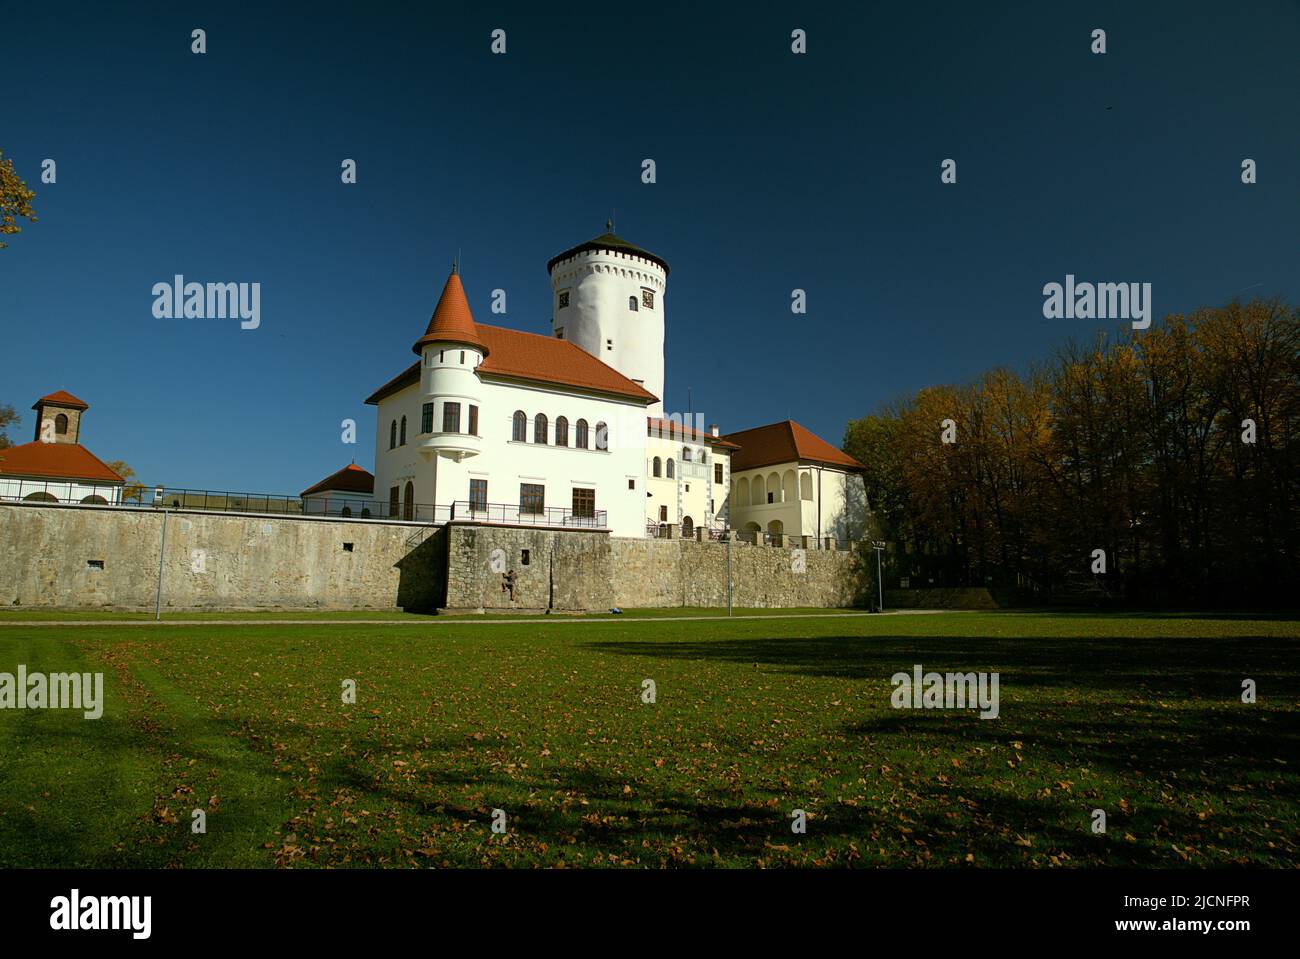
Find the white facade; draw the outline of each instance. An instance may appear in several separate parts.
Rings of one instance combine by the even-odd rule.
[[[89,480],[28,478],[12,476],[0,476],[0,498],[48,502],[54,500],[65,503],[78,503],[96,505],[120,505],[122,501],[123,484],[96,483]]]
[[[816,547],[828,536],[840,541],[864,538],[866,528],[866,500],[864,484],[860,474],[822,464],[792,461],[734,472],[731,479],[731,524],[738,531],[797,537],[808,536]]]
[[[596,514],[603,512],[607,528],[617,536],[644,536],[644,472],[646,441],[644,429],[628,429],[627,424],[645,420],[645,404],[555,387],[501,381],[473,374],[474,388],[430,398],[416,383],[379,401],[374,499],[382,510],[397,497],[399,517],[426,522],[443,521],[456,503],[455,518],[583,526],[586,516],[564,517],[563,511],[575,512],[574,490],[591,490]],[[449,436],[441,431],[444,396],[479,399],[478,436]],[[517,515],[525,485],[542,487],[544,513]],[[487,513],[470,514],[471,480],[486,482]],[[477,447],[475,455],[429,455],[428,451],[470,445]],[[423,404],[434,402],[432,432],[422,432]],[[516,412],[524,413],[526,432],[522,441],[513,438]],[[588,449],[576,448],[578,421],[587,423]],[[569,432],[565,446],[556,446],[557,422],[565,418]],[[536,442],[538,414],[545,416],[545,443]],[[596,449],[600,424],[606,424],[607,449]],[[389,449],[391,424],[397,422],[398,444]],[[401,443],[401,418],[407,422],[406,444]]]

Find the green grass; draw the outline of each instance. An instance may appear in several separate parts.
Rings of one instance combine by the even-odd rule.
[[[0,711],[0,866],[783,866],[1295,866],[1300,859],[1300,628],[1295,620],[1212,616],[950,613],[924,616],[676,621],[660,616],[575,622],[549,616],[493,625],[427,619],[408,628],[355,624],[333,613],[323,625],[191,626],[8,626],[0,630],[0,671],[103,670],[108,704],[98,721],[70,711]],[[938,671],[999,671],[1001,717],[982,721],[974,712],[892,710],[889,677],[917,663]],[[808,833],[791,834],[790,812],[809,812]],[[1089,829],[1094,807],[1108,811],[1107,834]],[[1259,702],[1240,702],[1243,678],[1257,681]],[[189,831],[194,808],[207,810],[207,834]],[[507,811],[507,835],[489,830],[494,808]],[[357,681],[357,704],[340,702],[343,679]],[[655,705],[639,700],[645,677],[658,685]]]

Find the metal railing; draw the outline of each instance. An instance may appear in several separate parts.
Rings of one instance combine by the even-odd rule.
[[[527,507],[521,504],[486,503],[477,501],[456,500],[450,507],[449,519],[457,521],[501,525],[519,525],[601,529],[607,528],[607,510],[578,511],[563,507]]]

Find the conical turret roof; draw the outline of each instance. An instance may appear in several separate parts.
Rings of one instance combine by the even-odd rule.
[[[470,310],[458,272],[453,267],[424,335],[413,346],[413,352],[421,354],[424,346],[430,343],[453,343],[471,346],[487,354],[487,347],[478,331]]]

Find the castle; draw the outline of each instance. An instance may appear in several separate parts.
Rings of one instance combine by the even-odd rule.
[[[426,329],[412,344],[418,359],[365,400],[378,408],[373,497],[351,491],[342,495],[359,499],[348,512],[436,523],[452,520],[497,524],[604,530],[618,536],[664,535],[716,539],[727,529],[780,542],[793,538],[820,548],[828,538],[858,538],[865,527],[866,502],[859,462],[790,420],[728,434],[664,413],[665,313],[669,266],[665,260],[608,232],[554,256],[547,264],[553,301],[550,336],[477,323],[471,313],[459,273],[453,268]]]

